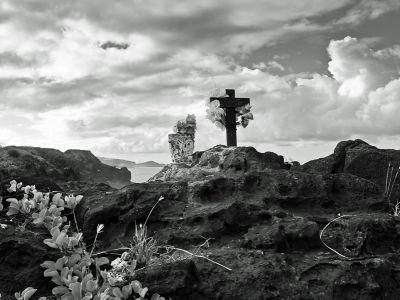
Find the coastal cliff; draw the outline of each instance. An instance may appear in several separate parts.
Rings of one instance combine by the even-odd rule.
[[[43,180],[53,181],[55,183],[64,183],[70,181],[81,181],[101,183],[106,183],[114,187],[119,188],[129,184],[131,176],[130,171],[126,168],[119,169],[102,163],[100,160],[89,151],[85,150],[68,150],[64,152],[55,149],[23,146],[8,146],[0,148],[0,177],[1,181],[5,181],[15,179],[30,184]]]

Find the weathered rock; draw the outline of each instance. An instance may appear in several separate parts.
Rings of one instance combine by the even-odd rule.
[[[39,265],[46,260],[56,260],[59,254],[43,243],[43,241],[49,235],[34,233],[27,229],[23,229],[17,230],[13,225],[8,224],[6,228],[0,228],[0,292],[5,300],[7,295],[11,296],[16,292],[21,291],[30,286],[38,289],[37,294],[44,295],[50,295],[52,287],[54,287],[53,283],[43,276],[44,269]]]
[[[150,288],[150,292],[157,292],[177,300],[189,299],[198,300],[231,299],[291,299],[389,299],[397,299],[400,286],[398,271],[399,261],[397,256],[391,255],[354,261],[341,261],[329,255],[319,253],[299,254],[281,254],[256,250],[232,249],[228,247],[221,247],[208,257],[233,269],[231,272],[205,260],[197,259],[190,261],[178,261],[164,267],[160,266],[150,267],[147,273],[139,273],[137,278]]]
[[[343,261],[331,258],[333,257],[325,258],[317,255],[306,262],[309,266],[300,273],[300,282],[304,282],[309,295],[308,299],[396,299],[399,288],[399,277],[397,269],[399,265],[398,255],[386,255],[379,258],[372,258],[350,261]]]
[[[122,240],[126,239],[132,231],[133,224],[143,222],[160,196],[166,197],[155,209],[149,221],[152,232],[157,232],[157,238],[167,243],[171,242],[184,244],[198,242],[206,236],[216,238],[229,234],[239,235],[250,227],[263,224],[271,219],[272,215],[276,213],[288,215],[285,211],[310,215],[335,214],[339,212],[379,210],[387,204],[379,193],[379,189],[370,181],[348,174],[319,175],[285,170],[270,170],[250,173],[242,177],[217,177],[189,184],[182,182],[158,182],[134,184],[120,190],[115,190],[105,186],[101,188],[95,187],[82,193],[85,197],[78,211],[78,219],[82,225],[85,236],[93,236],[97,224],[105,224],[108,232],[113,232],[112,236]]]
[[[262,225],[257,225],[250,228],[244,236],[244,246],[259,249],[275,249],[279,252],[287,252],[301,250],[308,250],[316,247],[320,247],[319,234],[319,227],[317,223],[302,217],[293,217],[289,218],[274,218],[270,224]]]
[[[359,214],[340,219],[333,223],[324,231],[323,240],[330,246],[345,256],[352,257],[368,256],[396,252],[400,247],[400,219],[386,214],[373,213],[375,214]]]
[[[187,299],[255,299],[397,299],[400,292],[400,218],[388,215],[387,200],[382,195],[380,171],[373,173],[374,162],[388,154],[396,162],[396,150],[380,150],[358,140],[340,143],[330,157],[298,167],[289,167],[282,158],[272,153],[259,153],[248,147],[228,148],[220,146],[193,155],[193,165],[178,164],[170,165],[154,177],[160,181],[130,185],[118,190],[104,184],[89,184],[78,181],[69,181],[59,185],[61,189],[85,195],[77,210],[77,216],[86,240],[90,245],[97,224],[105,224],[105,231],[99,235],[98,246],[103,249],[115,248],[129,244],[136,224],[144,222],[161,195],[165,197],[154,209],[148,221],[148,233],[155,238],[159,245],[170,245],[186,249],[209,258],[232,269],[229,271],[204,259],[180,253],[176,262],[152,265],[135,275],[153,293],[157,292],[174,300]],[[323,233],[323,241],[335,250],[352,259],[347,260],[328,249],[319,239],[320,230],[330,221],[337,217],[338,213],[352,215],[331,224]]]
[[[350,174],[342,173],[325,175],[283,170],[268,170],[263,172],[251,173],[245,175],[238,189],[243,192],[249,197],[262,197],[268,206],[276,204],[288,209],[298,211],[308,211],[312,210],[314,213],[321,210],[335,212],[374,209],[372,210],[384,209],[387,205],[378,186],[372,182]]]
[[[144,223],[148,215],[161,196],[165,198],[154,208],[149,221],[156,220],[159,222],[168,222],[178,220],[183,213],[187,200],[187,183],[163,183],[151,184],[135,183],[117,191],[113,191],[106,187],[102,189],[88,191],[82,201],[77,211],[78,221],[81,225],[84,236],[88,239],[92,237],[96,227],[100,223],[105,225],[104,241],[109,239],[109,243],[117,243],[117,239],[121,239],[130,238],[133,231],[134,224]]]
[[[284,158],[272,152],[259,153],[252,147],[227,147],[219,145],[206,151],[194,154],[192,166],[188,166],[184,164],[171,164],[166,166],[157,174],[152,177],[149,181],[154,181],[158,180],[167,181],[181,180],[186,181],[193,181],[200,180],[214,176],[218,177],[223,176],[237,177],[249,172],[260,171],[267,169],[288,169],[289,165],[284,162]]]
[[[298,170],[311,173],[325,174],[338,173],[349,173],[365,179],[370,180],[383,189],[385,185],[387,170],[389,162],[395,167],[394,173],[400,165],[400,150],[384,149],[379,149],[361,140],[356,140],[342,141],[336,146],[332,155],[308,162],[301,166],[295,168]]]

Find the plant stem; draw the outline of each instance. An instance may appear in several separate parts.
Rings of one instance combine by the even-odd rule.
[[[186,250],[178,248],[171,246],[161,246],[158,248],[164,248],[168,250],[169,249],[181,251],[194,257],[201,258],[209,261],[229,271],[232,271],[232,269],[221,264],[217,262],[202,255],[198,255],[190,252]],[[120,247],[122,248],[117,248],[99,252],[92,255],[96,256],[108,253],[112,251],[123,251],[130,250],[130,248],[126,247]]]
[[[75,224],[76,229],[79,234],[79,228],[77,222],[76,215],[75,214],[75,210],[73,209],[72,211]]]
[[[153,206],[148,215],[145,221],[144,225],[145,227],[147,223],[149,218],[152,213],[154,209],[158,204],[160,201],[164,199],[162,196],[158,199],[158,200]]]
[[[95,253],[95,254],[92,255],[97,256],[99,255],[108,253],[112,251],[120,251],[124,250],[124,251],[132,249],[128,247],[123,247],[119,248],[111,249]]]
[[[98,233],[96,230],[96,235],[94,241],[92,245],[92,247],[91,251],[89,255],[91,257],[94,250],[95,245],[97,240],[98,234]]]

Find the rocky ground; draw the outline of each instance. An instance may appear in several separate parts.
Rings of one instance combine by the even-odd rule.
[[[302,165],[285,163],[283,157],[270,152],[260,153],[250,147],[227,148],[220,146],[195,154],[193,164],[189,166],[176,164],[167,166],[147,183],[132,184],[118,190],[104,184],[88,184],[81,181],[58,185],[61,189],[83,193],[85,197],[78,209],[78,221],[88,242],[92,240],[97,224],[105,224],[105,231],[100,237],[99,250],[117,248],[130,243],[135,223],[143,222],[161,195],[165,198],[155,208],[148,222],[149,231],[160,245],[170,245],[201,254],[228,267],[231,271],[202,259],[183,255],[168,263],[153,265],[138,272],[137,276],[150,290],[175,299],[400,299],[400,218],[394,216],[388,206],[388,199],[383,196],[389,161],[397,168],[400,164],[400,151],[378,149],[360,140],[340,142],[332,155]],[[43,278],[39,263],[55,254],[43,246],[41,232],[21,232],[10,223],[6,230],[0,230],[0,291],[6,295],[30,285],[39,287],[42,294],[50,290],[52,285]],[[320,240],[320,232],[332,219],[343,216],[323,231],[322,240],[337,253],[327,248]],[[395,202],[399,194],[396,186],[391,199]]]

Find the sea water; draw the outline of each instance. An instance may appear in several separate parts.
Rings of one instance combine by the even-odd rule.
[[[138,167],[134,168],[129,168],[129,170],[131,173],[131,181],[134,182],[138,183],[145,182],[154,175],[160,171],[161,171],[162,167]]]

